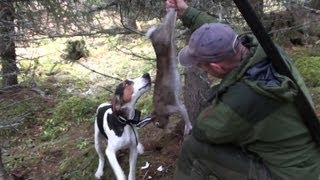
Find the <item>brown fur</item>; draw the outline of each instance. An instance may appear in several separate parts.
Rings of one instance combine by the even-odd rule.
[[[163,23],[159,26],[155,28],[150,29],[147,33],[151,40],[156,54],[157,59],[156,64],[157,70],[155,82],[154,94],[153,98],[154,110],[152,117],[154,119],[154,123],[160,128],[166,127],[169,121],[169,116],[175,113],[180,113],[185,123],[185,129],[184,133],[188,134],[192,128],[186,109],[184,105],[180,100],[180,93],[181,89],[179,72],[177,70],[176,51],[174,38],[174,34],[176,18],[176,13],[174,9],[168,10],[168,12]]]

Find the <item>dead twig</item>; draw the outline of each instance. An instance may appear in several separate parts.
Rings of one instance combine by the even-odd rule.
[[[22,124],[26,121],[27,118],[26,117],[32,114],[31,113],[31,112],[28,111],[18,116],[12,118],[8,120],[5,121],[8,123],[4,124],[0,124],[0,130],[3,129],[13,128]]]
[[[76,63],[89,70],[95,73],[103,76],[109,78],[119,81],[123,81],[119,78],[108,75],[104,74],[93,69],[77,61],[76,62]]]
[[[139,54],[135,53],[130,49],[126,48],[121,49],[117,47],[116,48],[117,50],[127,55],[130,55],[138,58],[141,59],[154,62],[156,60],[155,58],[151,58],[146,56],[143,56]],[[124,49],[126,50],[123,50]]]

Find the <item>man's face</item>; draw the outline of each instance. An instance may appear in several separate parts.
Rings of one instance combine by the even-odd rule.
[[[221,63],[201,63],[197,64],[197,66],[205,71],[214,77],[222,79],[225,75],[229,73],[232,69],[228,69],[224,67]]]

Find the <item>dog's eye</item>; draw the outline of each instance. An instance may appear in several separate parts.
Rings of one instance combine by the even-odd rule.
[[[133,82],[129,80],[125,80],[125,86],[128,86],[132,84]]]

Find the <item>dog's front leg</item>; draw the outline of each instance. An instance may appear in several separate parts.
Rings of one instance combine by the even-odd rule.
[[[126,180],[125,174],[124,173],[116,157],[116,151],[112,148],[111,148],[108,146],[106,150],[106,155],[113,170],[117,179],[118,180]]]
[[[96,151],[99,157],[99,164],[97,170],[95,174],[95,177],[100,180],[103,175],[104,171],[105,155],[102,148],[102,141],[104,137],[102,137],[101,132],[100,134],[99,130],[97,126],[97,123],[95,123],[95,134],[94,138],[95,146]]]
[[[136,176],[136,165],[138,154],[137,145],[132,145],[130,148],[129,163],[130,167],[129,171],[128,180],[135,180]]]

